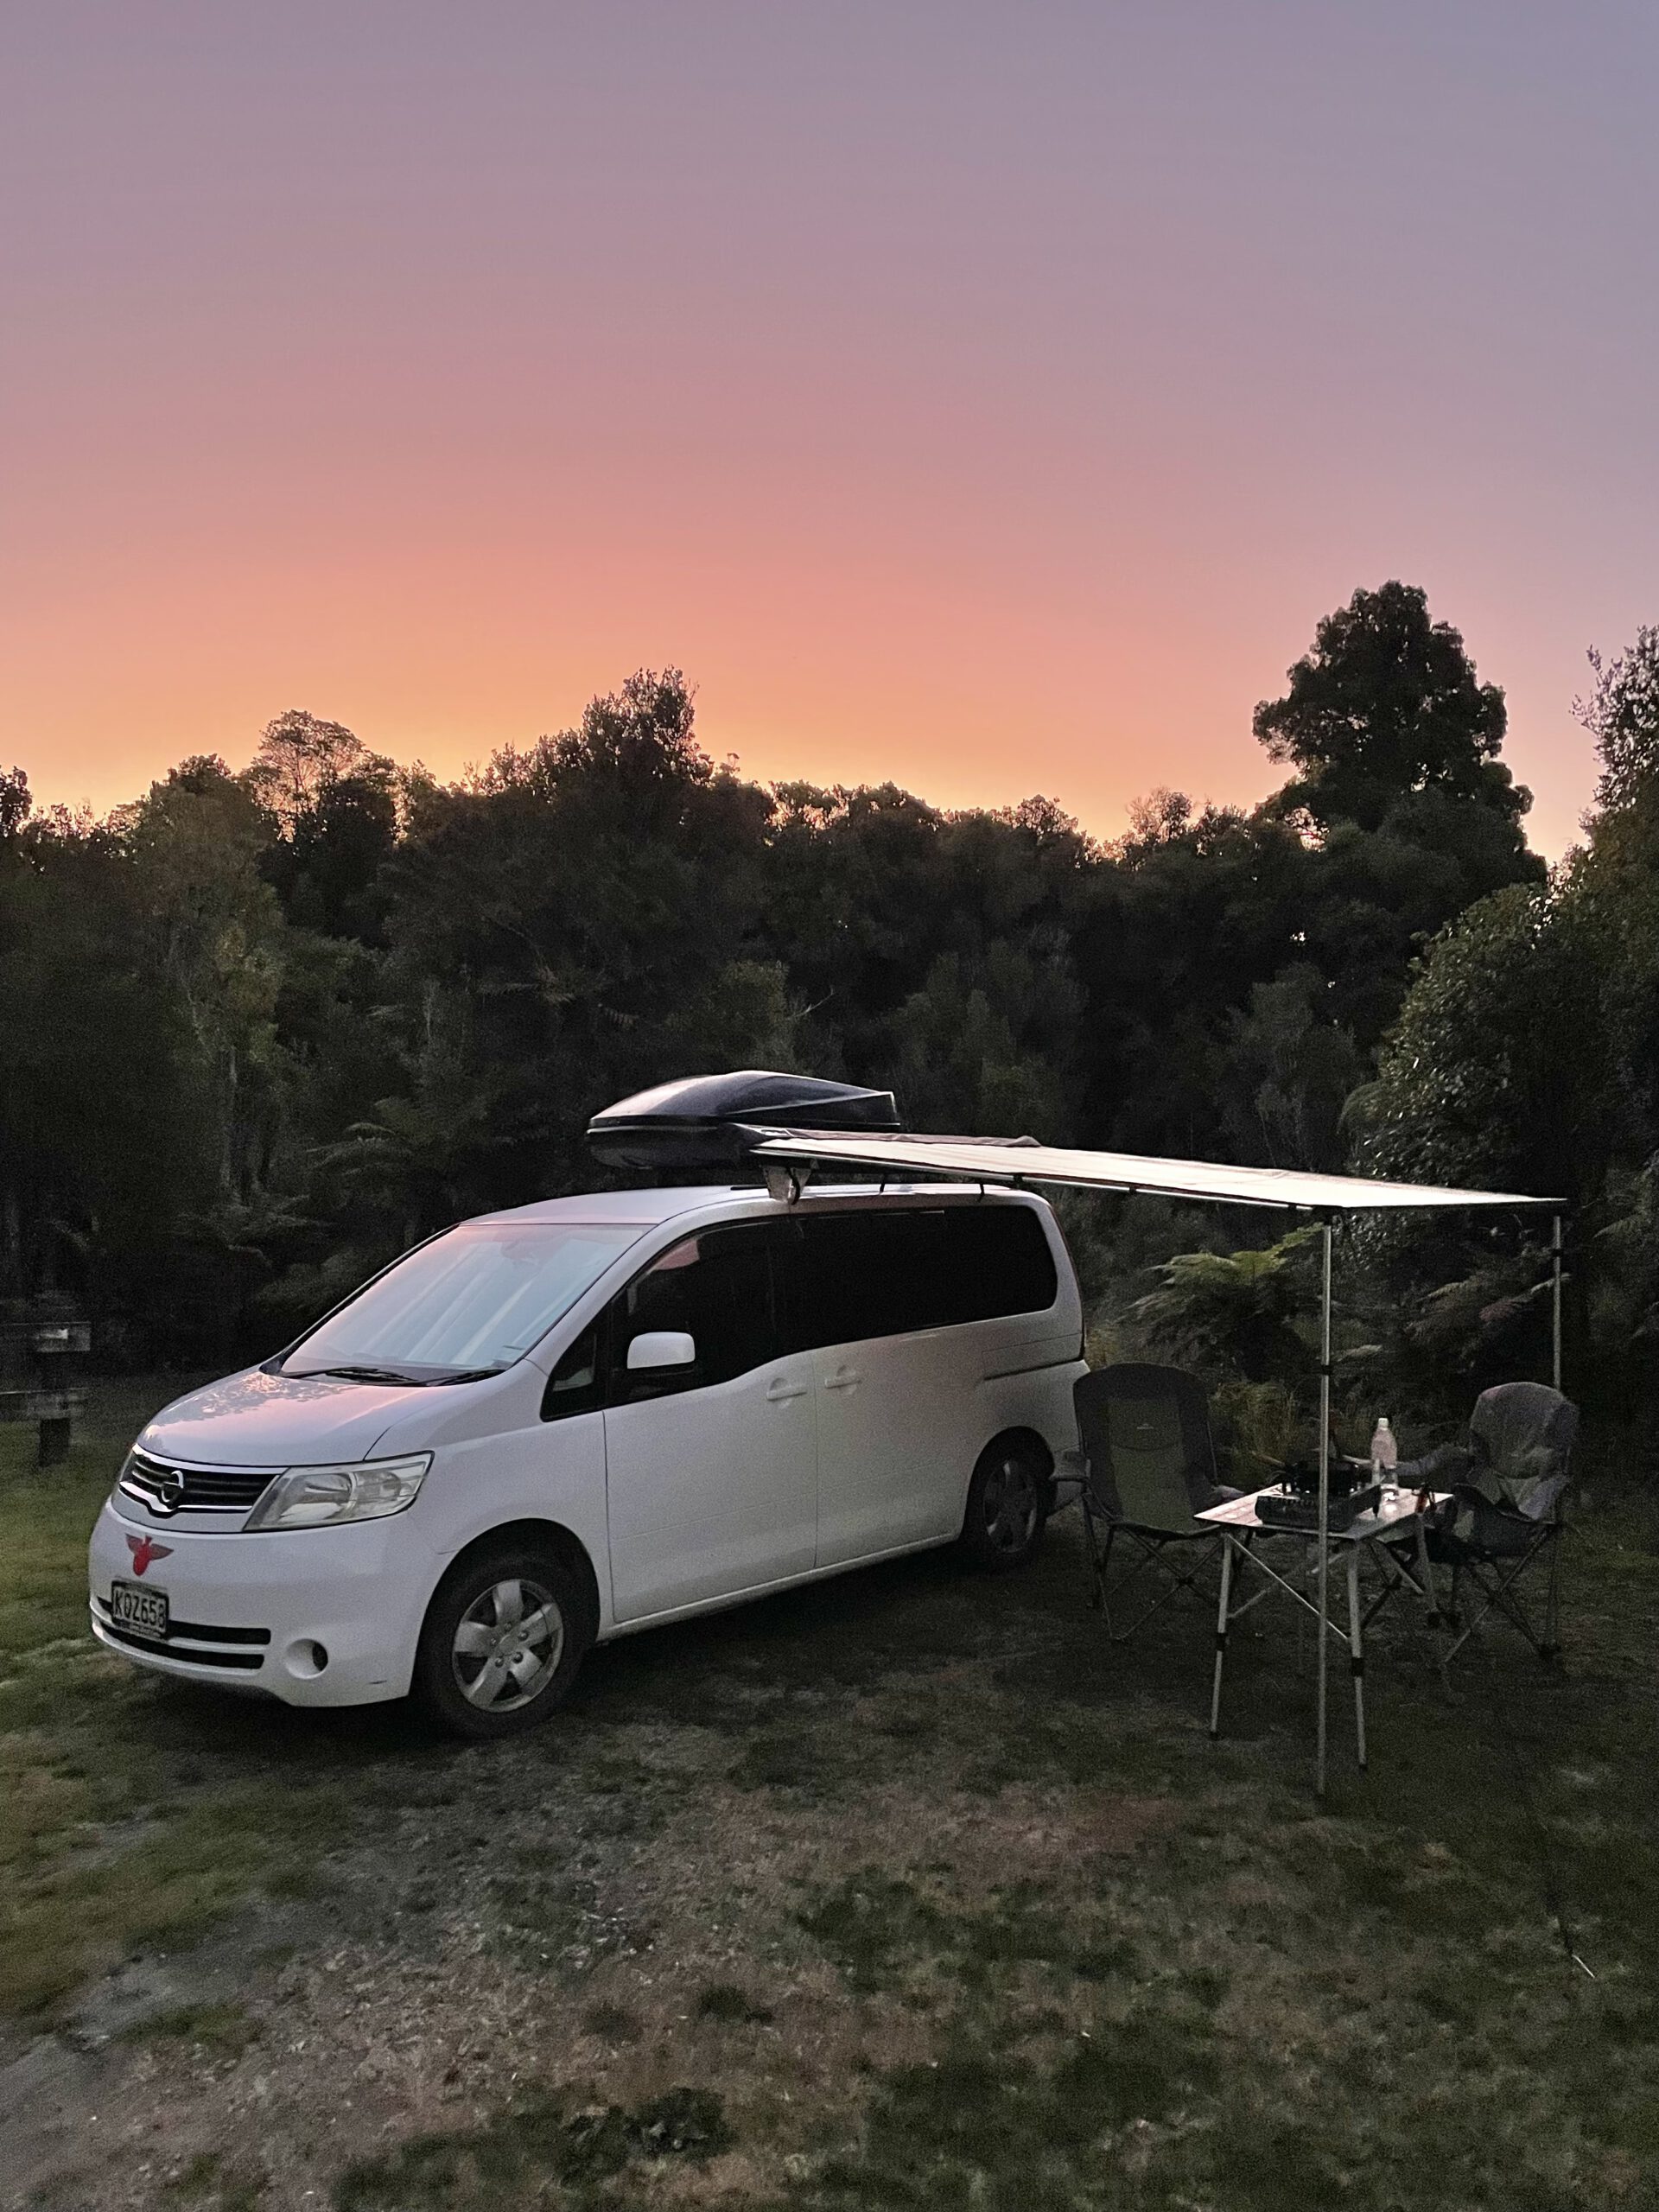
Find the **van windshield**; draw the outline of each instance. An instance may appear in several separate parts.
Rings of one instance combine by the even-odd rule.
[[[316,1328],[278,1363],[276,1371],[294,1376],[325,1373],[366,1382],[428,1383],[475,1379],[500,1370],[522,1357],[643,1232],[643,1224],[562,1223],[461,1225],[411,1252]]]

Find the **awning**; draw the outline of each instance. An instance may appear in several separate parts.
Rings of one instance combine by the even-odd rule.
[[[762,1161],[840,1162],[879,1167],[894,1177],[914,1172],[949,1175],[967,1181],[1044,1184],[1151,1194],[1172,1198],[1247,1205],[1312,1212],[1456,1208],[1565,1210],[1561,1198],[1391,1182],[1379,1179],[1043,1146],[1027,1141],[874,1135],[855,1136],[804,1132],[783,1135],[757,1145],[753,1156]]]

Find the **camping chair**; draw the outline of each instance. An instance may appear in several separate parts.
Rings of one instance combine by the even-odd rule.
[[[1203,1567],[1222,1539],[1217,1526],[1196,1519],[1198,1512],[1241,1494],[1217,1482],[1206,1393],[1198,1379],[1179,1369],[1150,1363],[1123,1363],[1090,1373],[1077,1381],[1074,1395],[1084,1470],[1081,1495],[1096,1605],[1114,1642],[1126,1641],[1160,1608],[1186,1591],[1210,1603],[1200,1580]],[[1122,1629],[1114,1629],[1107,1579],[1114,1545],[1121,1535],[1135,1550],[1135,1561],[1110,1594],[1121,1602],[1130,1586],[1149,1572],[1161,1581],[1157,1595]]]
[[[1546,1662],[1559,1656],[1559,1575],[1565,1500],[1579,1421],[1578,1408],[1548,1385],[1522,1382],[1496,1386],[1480,1395],[1471,1420],[1468,1447],[1445,1446],[1396,1471],[1400,1487],[1450,1489],[1452,1497],[1427,1530],[1430,1560],[1451,1568],[1450,1600],[1442,1615],[1456,1633],[1442,1660],[1445,1668],[1493,1612],[1507,1621]],[[1542,1623],[1529,1618],[1519,1585],[1547,1564]],[[1465,1584],[1477,1591],[1476,1608],[1465,1621],[1459,1615],[1459,1596]]]

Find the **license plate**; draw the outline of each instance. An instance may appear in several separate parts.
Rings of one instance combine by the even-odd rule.
[[[113,1624],[134,1634],[164,1641],[168,1631],[169,1604],[165,1592],[115,1580],[111,1585],[111,1608]]]

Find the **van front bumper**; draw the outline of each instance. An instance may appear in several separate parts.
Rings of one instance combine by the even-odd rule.
[[[421,1548],[397,1517],[335,1528],[284,1532],[206,1534],[171,1531],[160,1521],[142,1529],[104,1506],[88,1548],[92,1630],[98,1641],[125,1659],[159,1673],[233,1689],[265,1692],[297,1707],[336,1707],[397,1699],[408,1694],[425,1597],[431,1579],[410,1556]],[[170,1623],[164,1642],[115,1626],[110,1592],[116,1580],[166,1593]],[[134,1541],[152,1548],[140,1575],[133,1551]]]

